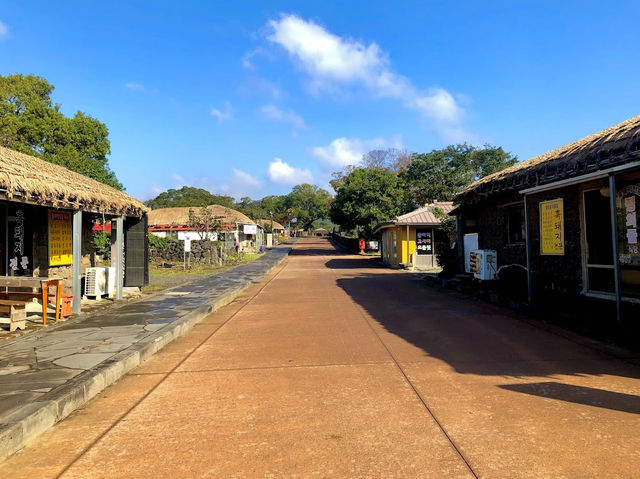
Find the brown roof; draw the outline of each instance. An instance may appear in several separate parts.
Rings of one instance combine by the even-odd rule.
[[[261,220],[257,220],[257,224],[263,227],[272,225],[271,224],[271,220],[269,219],[259,219]],[[280,229],[284,230],[285,228],[283,225],[276,221],[273,221],[273,228],[276,229]]]
[[[176,226],[187,225],[189,221],[189,210],[193,210],[196,215],[202,207],[174,207],[172,208],[164,208],[151,210],[148,215],[149,226]],[[223,223],[230,224],[238,223],[249,224],[255,224],[251,219],[239,211],[226,207],[218,205],[210,205],[206,208],[212,212],[214,217],[219,218]]]
[[[133,216],[141,216],[149,210],[143,203],[121,191],[63,167],[23,153],[0,146],[0,198],[13,201],[60,208],[65,208],[107,214]]]
[[[577,141],[522,162],[476,181],[456,196],[455,203],[470,202],[477,201],[493,193],[529,188],[581,175],[602,169],[626,163],[640,154],[640,115]]]
[[[435,216],[434,209],[439,208],[446,216],[453,208],[453,202],[435,202],[434,204],[430,204],[403,215],[397,217],[394,223],[397,224],[408,225],[437,225],[441,223],[443,218]]]
[[[426,205],[413,211],[397,217],[394,221],[387,222],[379,225],[376,229],[376,231],[393,226],[403,225],[424,226],[435,226],[439,225],[445,217],[437,217],[434,211],[437,207],[447,216],[453,209],[453,202],[434,202],[436,203]]]

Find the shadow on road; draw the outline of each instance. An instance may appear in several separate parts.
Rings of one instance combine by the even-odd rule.
[[[640,397],[634,395],[581,386],[572,385],[555,382],[539,382],[539,383],[499,385],[499,387],[503,389],[536,396],[568,402],[609,409],[636,414],[640,414]]]

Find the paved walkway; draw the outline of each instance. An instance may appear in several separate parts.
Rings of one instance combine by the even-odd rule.
[[[162,293],[63,323],[0,344],[0,459],[6,455],[8,442],[21,443],[21,435],[36,433],[60,419],[180,334],[217,306],[228,304],[238,292],[254,281],[258,281],[287,255],[291,248],[281,248],[270,252],[256,260]],[[36,411],[38,419],[31,419]]]
[[[145,477],[279,478],[284,477],[388,478],[397,477],[436,478],[459,477],[541,478],[638,477],[640,466],[640,368],[611,357],[582,343],[520,320],[514,313],[426,287],[418,276],[377,267],[374,260],[336,253],[326,240],[316,238],[299,241],[284,266],[244,292],[235,302],[206,317],[187,335],[175,341],[79,411],[44,434],[26,448],[0,465],[0,477],[128,478]]]

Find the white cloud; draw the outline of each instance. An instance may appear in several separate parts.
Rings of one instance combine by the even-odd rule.
[[[316,157],[324,168],[333,171],[338,170],[350,165],[355,167],[361,163],[363,155],[371,150],[385,146],[386,142],[382,139],[361,140],[357,138],[350,139],[343,137],[334,139],[328,146],[317,146],[311,149],[311,154]]]
[[[284,111],[279,108],[276,105],[270,104],[262,107],[260,111],[265,117],[273,120],[285,123],[289,123],[298,128],[305,128],[305,123],[303,118],[292,110]]]
[[[279,158],[274,158],[274,160],[269,164],[268,173],[269,178],[272,182],[287,185],[294,185],[304,183],[309,183],[313,182],[313,177],[310,170],[293,167]]]
[[[350,38],[344,38],[331,33],[321,26],[310,21],[306,21],[294,15],[284,15],[278,20],[271,20],[268,25],[271,31],[268,40],[283,47],[309,77],[314,91],[331,90],[341,86],[363,86],[377,97],[399,100],[405,107],[416,110],[424,117],[433,121],[436,127],[460,123],[464,115],[464,110],[447,90],[437,87],[421,90],[415,87],[409,79],[391,70],[388,56],[375,42],[367,45]]]
[[[145,89],[144,85],[143,85],[139,83],[131,82],[127,82],[125,85],[126,88],[132,90],[141,91]]]
[[[211,108],[210,113],[213,116],[217,118],[219,124],[226,120],[230,119],[232,116],[231,110],[231,106],[230,102],[226,101],[224,111],[216,108]]]
[[[0,37],[3,37],[8,35],[9,33],[9,29],[8,25],[0,21]]]
[[[248,173],[239,169],[233,168],[234,177],[237,182],[246,186],[251,187],[256,187],[260,185],[259,180],[255,177]]]
[[[181,187],[186,185],[186,180],[180,175],[176,173],[172,173],[171,176],[171,177],[176,183],[176,187]]]

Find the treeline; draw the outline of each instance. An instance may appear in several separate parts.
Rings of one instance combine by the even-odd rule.
[[[0,145],[61,165],[69,169],[118,189],[123,189],[122,185],[110,169],[107,156],[110,152],[109,132],[105,124],[79,110],[71,117],[65,117],[60,110],[61,105],[53,102],[51,97],[54,87],[40,76],[15,74],[0,77]]]
[[[347,167],[344,171],[334,173],[331,183],[336,193],[330,209],[329,218],[345,231],[367,238],[372,238],[376,225],[435,201],[450,201],[459,192],[476,180],[515,164],[518,158],[500,148],[489,145],[479,148],[466,144],[458,144],[428,153],[408,153],[392,149],[371,152],[364,156],[360,165]]]
[[[294,187],[288,195],[273,195],[257,200],[245,197],[236,202],[233,197],[213,194],[205,189],[186,186],[179,189],[171,189],[146,202],[146,205],[153,209],[172,207],[201,207],[216,204],[235,209],[243,213],[253,220],[271,219],[285,225],[295,218],[297,228],[308,230],[315,226],[330,229],[331,223],[327,220],[332,197],[328,191],[311,184],[302,184]]]

